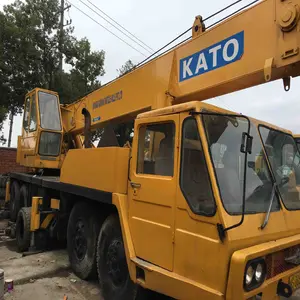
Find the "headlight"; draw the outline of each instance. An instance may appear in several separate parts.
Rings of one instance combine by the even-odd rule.
[[[244,288],[247,292],[248,291],[252,290],[260,286],[263,282],[265,278],[266,274],[266,264],[264,259],[262,258],[257,258],[259,259],[255,259],[248,262],[245,269],[244,280]]]
[[[245,278],[245,282],[248,287],[252,282],[254,274],[255,273],[253,268],[250,264],[249,267],[247,269]]]
[[[262,278],[263,274],[263,269],[264,269],[262,264],[260,263],[258,263],[256,267],[255,274],[255,278],[257,282],[260,282]]]

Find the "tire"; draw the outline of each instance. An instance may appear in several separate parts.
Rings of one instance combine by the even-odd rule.
[[[97,268],[99,280],[103,296],[105,300],[118,300],[125,299],[130,300],[137,299],[138,286],[132,282],[128,270],[125,251],[122,236],[119,220],[117,215],[110,215],[104,222],[100,231],[97,246]]]
[[[23,184],[21,187],[20,192],[20,207],[28,207],[28,190],[27,185]]]
[[[5,188],[6,187],[6,183],[7,177],[3,176],[0,176],[0,188]]]
[[[99,216],[96,214],[96,210],[90,205],[79,201],[72,209],[69,219],[67,231],[67,246],[70,263],[74,272],[79,278],[84,279],[96,278],[96,255],[97,239],[100,228]]]
[[[30,230],[31,212],[31,207],[24,207],[22,208],[21,208],[18,214],[16,225],[16,240],[18,251],[21,252],[27,251],[30,245],[30,240],[31,234]]]
[[[20,187],[18,182],[17,181],[13,181],[11,187],[10,204],[9,202],[10,217],[11,221],[15,222],[17,218],[19,210],[21,209],[20,198]]]

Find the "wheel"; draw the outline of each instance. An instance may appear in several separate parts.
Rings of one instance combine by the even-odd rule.
[[[110,215],[104,222],[100,231],[98,240],[97,251],[97,268],[99,280],[104,299],[107,300],[136,299],[138,286],[131,281],[128,270],[125,252],[119,220],[117,215]]]
[[[21,207],[20,202],[20,187],[17,181],[13,181],[11,186],[10,201],[9,207],[10,209],[10,217],[11,221],[15,222],[17,218],[18,213]]]
[[[94,207],[86,203],[80,202],[73,207],[70,216],[67,231],[67,246],[70,263],[74,272],[79,278],[83,279],[96,278],[96,251],[97,239],[100,228],[100,222],[95,210]]]
[[[28,190],[27,185],[23,184],[21,187],[20,192],[20,207],[27,207],[28,205]]]
[[[4,186],[4,178],[1,174],[0,176],[0,188],[3,188]]]
[[[18,214],[16,225],[16,240],[18,251],[22,252],[27,251],[30,245],[30,240],[31,234],[30,230],[31,212],[31,207],[26,207],[21,208]]]

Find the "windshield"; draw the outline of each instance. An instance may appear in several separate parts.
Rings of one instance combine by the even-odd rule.
[[[39,94],[39,107],[41,126],[43,129],[54,130],[61,130],[60,116],[59,113],[58,101],[57,96],[48,93],[42,92],[41,91],[37,94]]]
[[[296,144],[292,136],[283,132],[271,129],[260,125],[259,129],[271,167],[273,171],[283,203],[288,210],[300,209],[299,190],[300,192],[300,168],[299,164],[300,160],[300,155]]]
[[[272,190],[272,183],[271,178],[262,149],[262,145],[257,131],[255,126],[249,123],[247,118],[240,116],[230,116],[205,114],[202,118],[204,123],[205,129],[218,183],[223,204],[226,210],[230,214],[242,214],[245,154],[241,152],[241,144],[243,132],[247,133],[250,125],[250,135],[253,136],[252,153],[247,155],[245,191],[245,213],[258,213],[267,211],[270,203],[270,197]],[[271,210],[279,210],[279,202],[277,196],[275,196]]]

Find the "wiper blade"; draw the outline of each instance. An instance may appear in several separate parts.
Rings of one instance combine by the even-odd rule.
[[[270,203],[268,209],[268,210],[263,223],[260,228],[261,229],[263,230],[266,226],[268,223],[272,206],[274,201],[275,195],[276,190],[277,188],[282,186],[289,182],[289,178],[287,177],[284,177],[279,185],[274,181],[273,183],[271,195],[270,199]]]
[[[277,185],[275,181],[272,186],[271,196],[270,199],[270,203],[268,208],[267,213],[263,222],[260,228],[262,231],[265,228],[268,223],[270,215],[271,210],[275,196],[276,186]]]

